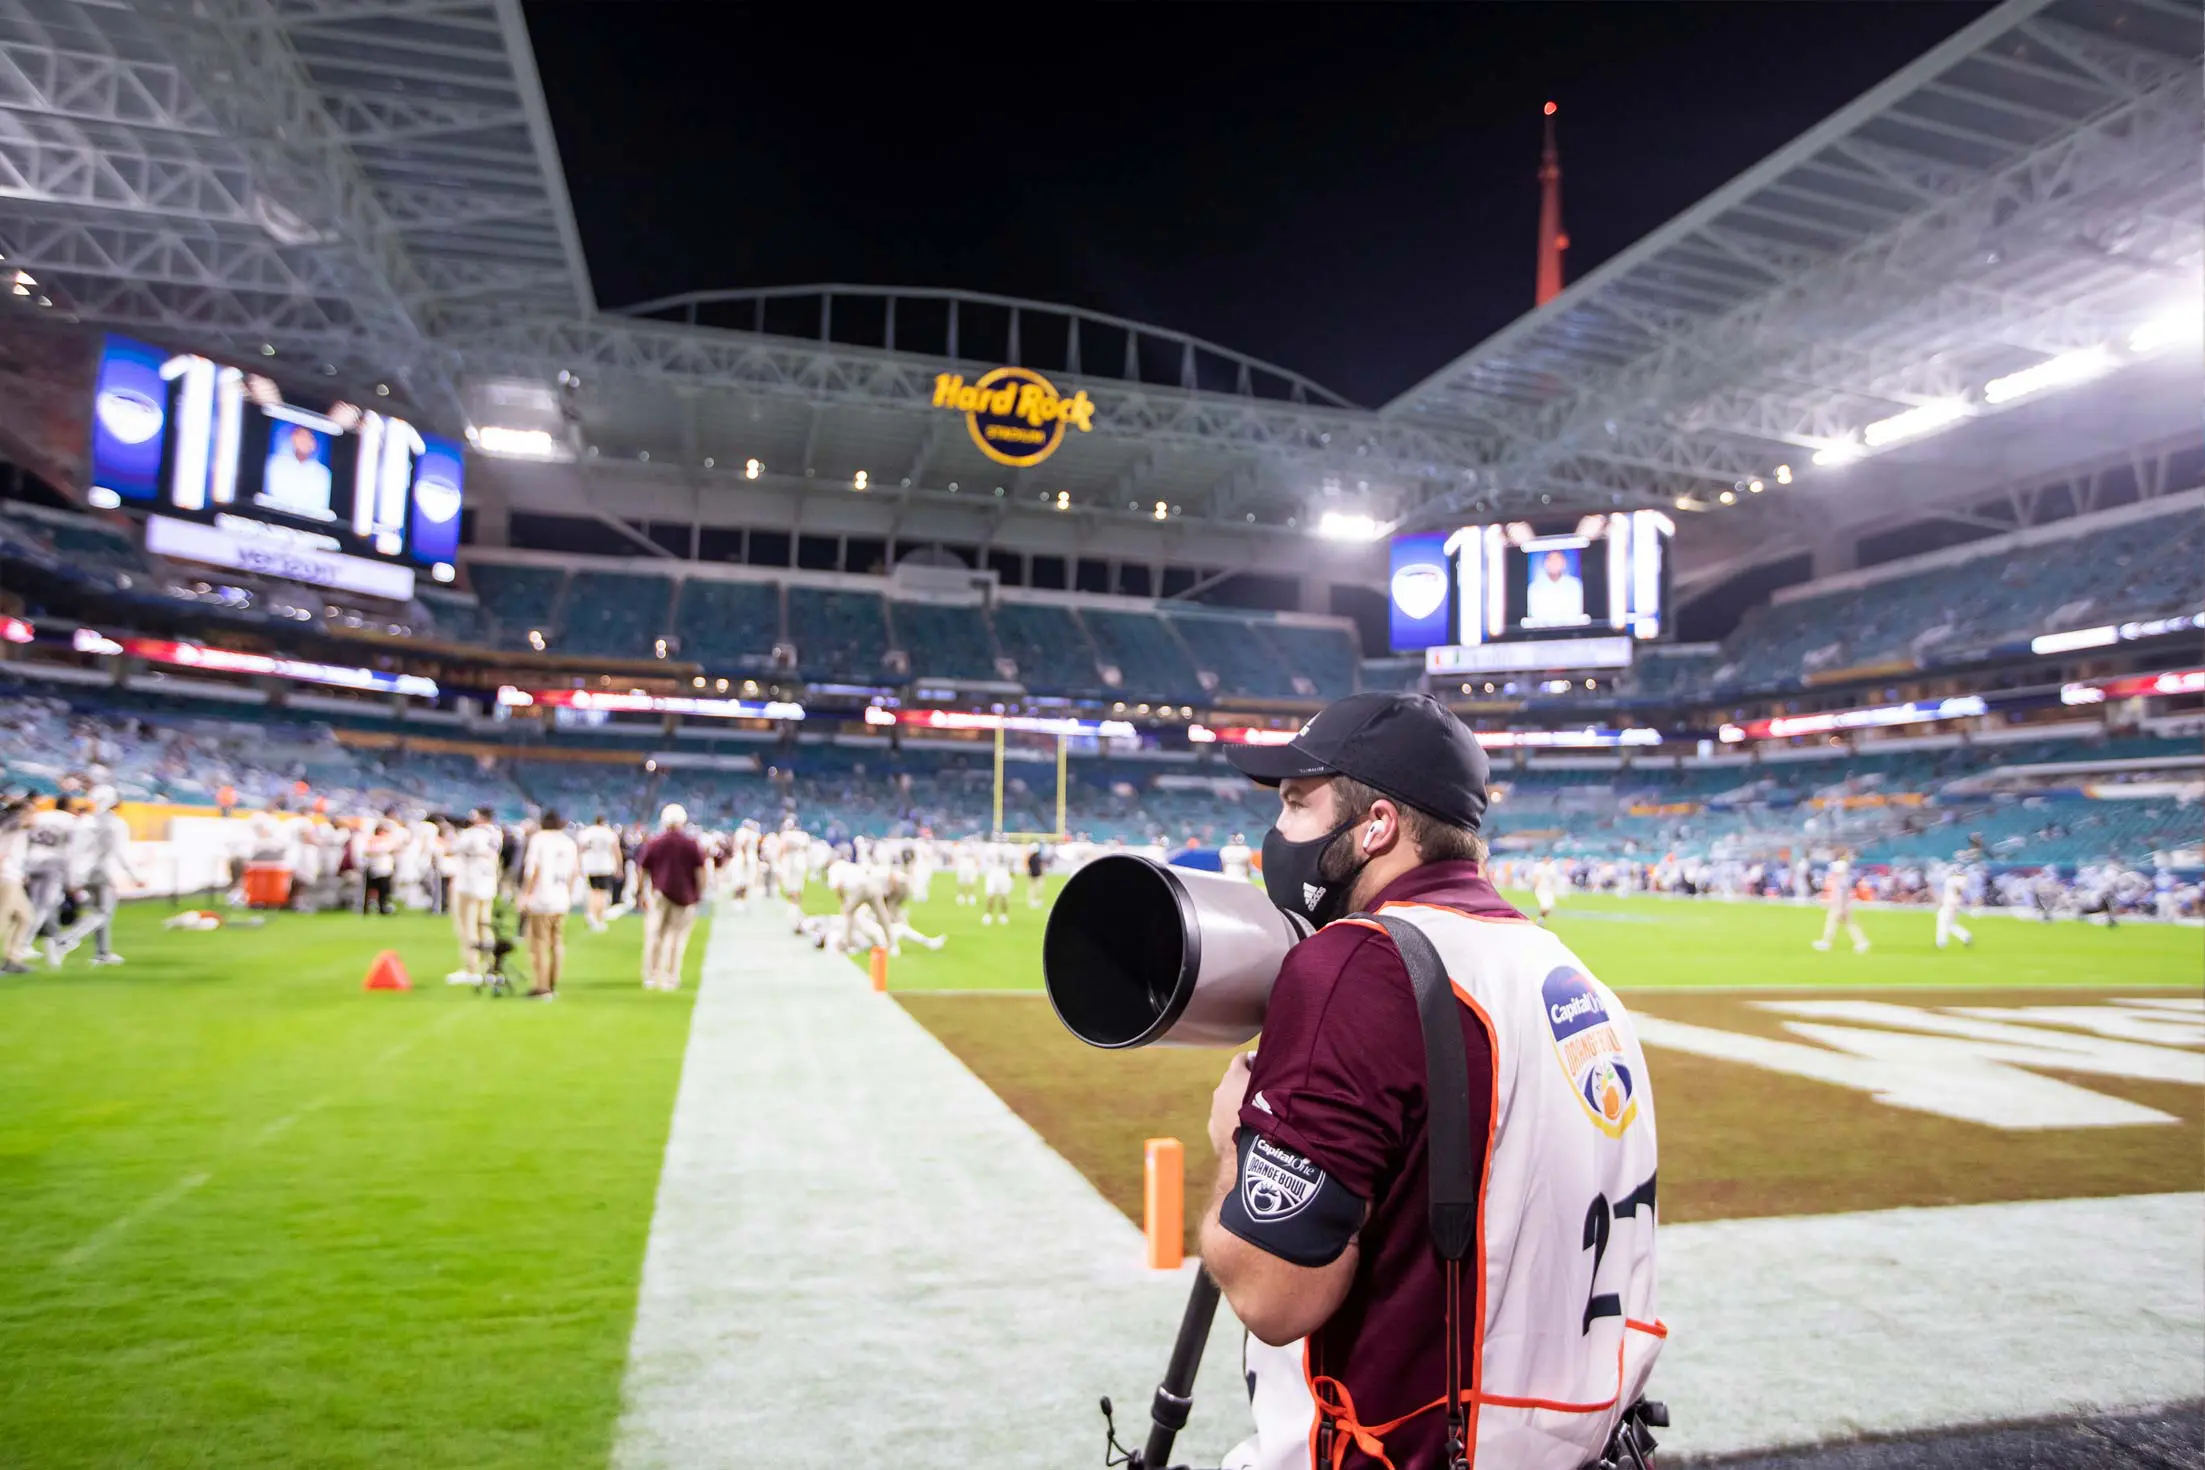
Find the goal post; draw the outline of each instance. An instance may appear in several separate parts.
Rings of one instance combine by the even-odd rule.
[[[999,725],[994,732],[991,831],[998,840],[1065,841],[1069,839],[1068,816],[1068,767],[1069,737],[1061,734],[1053,735],[1056,779],[1055,804],[1055,830],[1051,832],[1012,832],[1004,830],[1004,808],[1006,781],[1006,732]]]

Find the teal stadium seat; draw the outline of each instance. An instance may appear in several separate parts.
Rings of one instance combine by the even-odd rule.
[[[983,608],[896,601],[887,606],[895,632],[895,645],[906,652],[912,676],[985,681],[997,680],[996,653]]]
[[[529,632],[541,632],[547,640],[552,636],[552,624],[568,576],[565,568],[482,562],[469,564],[469,577],[482,608],[496,623],[498,648],[530,649]]]
[[[672,624],[681,657],[714,670],[760,672],[770,669],[773,648],[780,639],[780,588],[777,584],[710,580],[692,577],[682,583]]]
[[[788,636],[796,648],[799,668],[805,678],[867,683],[884,678],[883,654],[888,646],[884,599],[878,593],[792,586],[787,589]]]
[[[1056,604],[998,601],[993,612],[993,623],[1003,654],[1015,663],[1018,680],[1033,692],[1053,695],[1098,693],[1102,688],[1094,650],[1080,619],[1071,608]]]
[[[1081,614],[1103,663],[1116,666],[1122,678],[1117,692],[1128,698],[1177,703],[1205,698],[1205,692],[1184,649],[1158,615],[1112,609],[1087,609]]]
[[[657,640],[666,634],[673,584],[669,577],[585,570],[576,572],[566,597],[555,647],[560,651],[584,656],[638,659],[653,657]]]

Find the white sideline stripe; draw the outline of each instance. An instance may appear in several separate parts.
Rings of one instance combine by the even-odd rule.
[[[1141,1270],[1138,1232],[893,1000],[872,994],[858,970],[786,936],[775,921],[722,913],[711,934],[649,1241],[613,1459],[615,1470],[974,1463],[1002,1467],[1089,1465],[1099,1449],[1096,1396],[1113,1395],[1123,1438],[1138,1442],[1185,1295],[1185,1276]],[[1662,1314],[1673,1330],[1652,1384],[1677,1416],[1665,1449],[1719,1453],[2085,1408],[2162,1403],[2205,1395],[2197,1344],[2205,1335],[2205,1195],[2183,1194],[1670,1225],[1661,1230]],[[1211,1465],[1248,1430],[1236,1325],[1222,1306],[1176,1460]]]
[[[793,938],[778,918],[721,909],[712,927],[648,1245],[613,1460],[616,1470],[919,1465],[1052,1466],[1100,1462],[1099,1395],[1114,1397],[1122,1435],[1139,1442],[1191,1278],[1142,1268],[1140,1233],[891,998],[875,994],[856,969]],[[1222,1308],[1178,1460],[1211,1465],[1246,1431],[1246,1398],[1238,1378],[1239,1330]]]
[[[1674,1410],[1675,1430],[1661,1437],[1665,1452],[1713,1454],[1882,1433],[2193,1399],[2205,1393],[2205,1256],[2205,1193],[1890,1210],[1831,1216],[1698,1223],[1663,1227],[1659,1240],[1662,1314],[1672,1331],[1649,1390]]]

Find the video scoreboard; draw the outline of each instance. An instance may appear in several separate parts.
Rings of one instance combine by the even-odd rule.
[[[91,499],[95,505],[144,513],[147,548],[154,553],[401,601],[412,597],[416,567],[427,567],[438,580],[451,581],[459,544],[464,477],[463,448],[455,441],[424,433],[401,417],[345,402],[291,402],[272,378],[242,368],[110,335],[101,354],[92,419]]]
[[[1428,668],[1435,673],[1629,666],[1632,643],[1662,637],[1668,592],[1667,549],[1675,524],[1659,510],[1637,510],[1559,520],[1496,523],[1396,536],[1391,545],[1389,594],[1392,645],[1397,652],[1426,651]]]

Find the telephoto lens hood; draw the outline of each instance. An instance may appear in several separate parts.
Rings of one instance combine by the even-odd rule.
[[[1110,854],[1085,865],[1069,879],[1050,913],[1042,949],[1046,991],[1059,1020],[1080,1040],[1098,1048],[1117,1049],[1156,1044],[1222,1047],[1242,1045],[1260,1032],[1273,983],[1287,951],[1312,931],[1306,922],[1273,906],[1260,886],[1219,874],[1182,868],[1132,854]]]

